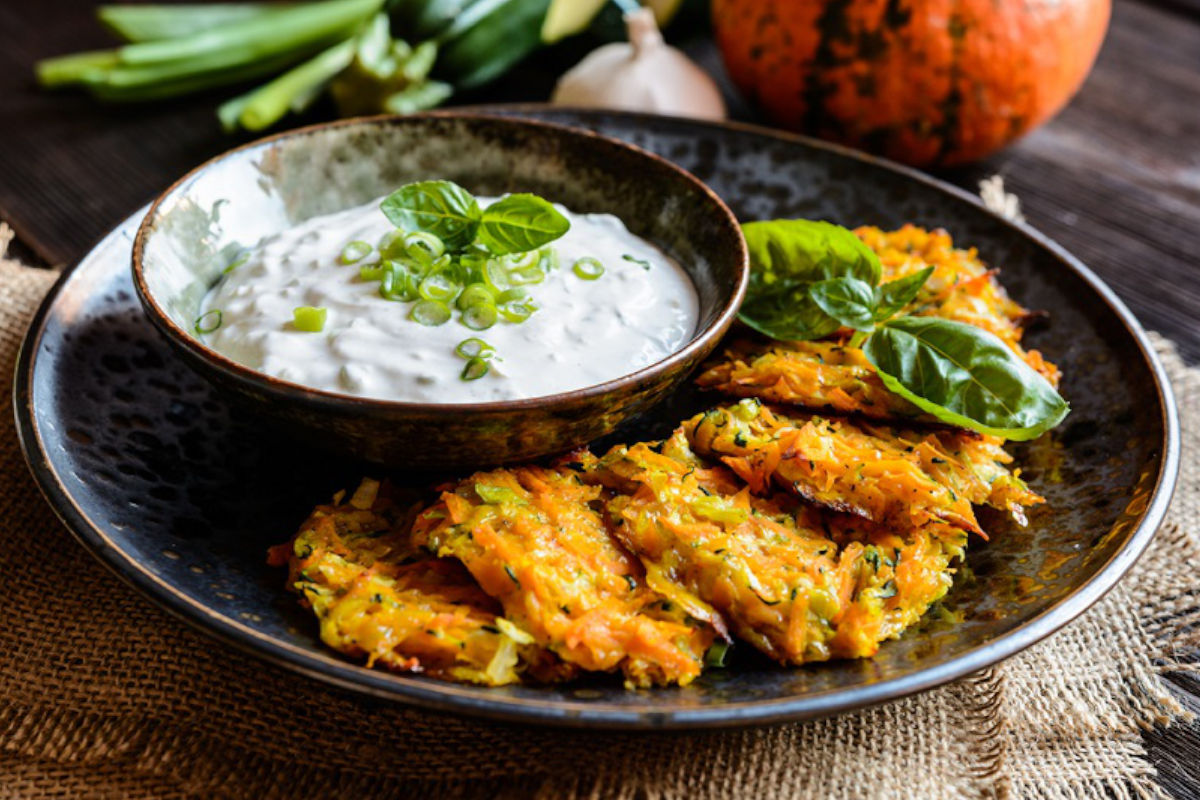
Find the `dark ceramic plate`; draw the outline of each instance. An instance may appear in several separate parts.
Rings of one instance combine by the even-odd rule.
[[[986,517],[991,543],[975,542],[968,559],[975,578],[953,588],[948,602],[966,617],[960,624],[929,623],[884,647],[875,659],[781,670],[742,652],[734,668],[711,672],[688,688],[627,692],[615,680],[553,688],[476,688],[366,670],[322,648],[312,620],[283,589],[284,574],[265,565],[266,548],[287,538],[311,506],[357,480],[361,466],[323,458],[302,442],[277,440],[226,404],[178,361],[142,315],[129,279],[130,244],[142,212],[133,216],[62,277],[33,323],[18,365],[15,407],[27,457],[50,502],[85,546],[154,601],[223,641],[302,673],[362,692],[475,715],[564,725],[637,728],[725,726],[812,717],[888,700],[931,687],[1013,655],[1074,618],[1114,584],[1143,550],[1163,517],[1178,467],[1178,425],[1167,381],[1136,320],[1102,283],[1079,262],[1037,233],[996,218],[966,194],[912,172],[821,144],[763,130],[615,113],[525,109],[511,112],[587,127],[634,142],[673,160],[706,181],[744,219],[783,216],[819,217],[845,224],[942,226],[1004,269],[1004,283],[1022,304],[1051,312],[1050,322],[1028,340],[1062,366],[1073,413],[1054,437],[1018,450],[1028,478],[1048,499],[1023,530]],[[626,437],[661,435],[704,400],[687,390],[621,433]]]

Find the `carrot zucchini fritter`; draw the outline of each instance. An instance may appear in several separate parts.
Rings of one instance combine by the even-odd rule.
[[[860,349],[831,341],[795,342],[756,342],[741,340],[727,350],[721,360],[705,369],[697,379],[697,385],[740,397],[753,397],[776,403],[862,415],[876,419],[923,418],[922,412],[903,398],[887,389]]]
[[[476,474],[441,494],[441,500],[418,517],[414,527],[414,543],[439,554],[460,559],[483,589],[501,603],[507,616],[538,643],[568,662],[589,671],[622,671],[629,685],[641,686],[690,683],[699,673],[715,631],[690,617],[684,610],[646,585],[641,565],[614,542],[594,505],[600,498],[600,488],[584,484],[576,470],[521,467]]]
[[[740,397],[757,397],[771,402],[843,413],[852,413],[883,420],[921,419],[929,422],[916,407],[887,389],[861,351],[840,341],[776,342],[756,339],[737,342],[699,375],[698,385]],[[1025,321],[1031,314],[1009,297],[974,250],[956,249],[946,231],[929,231],[910,225],[889,233],[873,227],[858,228],[855,232],[880,258],[885,283],[933,266],[935,270],[905,313],[938,316],[977,326],[996,335],[1053,385],[1058,386],[1060,371],[1036,350],[1027,351],[1020,345]]]
[[[1030,312],[1011,299],[995,278],[995,272],[982,263],[975,248],[965,250],[955,247],[949,234],[943,230],[930,231],[910,224],[888,233],[876,227],[865,226],[854,230],[861,240],[878,255],[882,266],[882,281],[895,280],[933,265],[934,271],[909,310],[913,314],[938,316],[977,326],[996,335],[1053,385],[1058,386],[1060,372],[1056,366],[1044,360],[1040,352],[1024,350],[1020,344]]]
[[[1004,466],[1012,461],[995,438],[957,430],[915,431],[806,414],[784,415],[750,399],[735,405],[715,408],[684,423],[684,430],[692,447],[701,455],[721,460],[761,494],[773,483],[819,505],[906,531],[937,520],[982,535],[971,504],[986,504],[1006,511],[1018,521],[1024,523],[1024,506],[1044,501]]]
[[[339,652],[399,671],[421,672],[440,678],[490,685],[514,683],[527,673],[545,681],[569,675],[555,657],[535,644],[498,615],[499,605],[483,592],[461,565],[451,560],[433,558],[412,548],[408,533],[412,515],[397,507],[375,481],[366,480],[348,503],[316,507],[291,542],[272,549],[271,562],[289,567],[288,585],[318,617],[322,642]]]
[[[915,531],[896,533],[857,519],[816,509],[783,492],[754,497],[728,468],[699,466],[678,433],[662,447],[643,443],[616,447],[591,465],[586,477],[618,491],[607,504],[617,538],[644,561],[651,586],[665,585],[691,597],[679,601],[724,618],[732,632],[776,660],[787,664],[874,655],[881,641],[898,636],[946,592],[951,583],[950,562],[964,551],[966,533],[937,522]]]

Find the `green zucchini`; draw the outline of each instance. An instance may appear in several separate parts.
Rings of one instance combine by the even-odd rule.
[[[478,0],[438,37],[439,51],[436,74],[459,88],[474,88],[485,84],[498,77],[541,46],[541,27],[551,0]]]

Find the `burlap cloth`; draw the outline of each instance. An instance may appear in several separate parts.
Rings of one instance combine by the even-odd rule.
[[[0,798],[94,797],[450,797],[791,798],[1151,797],[1161,795],[1142,747],[1138,727],[1169,724],[1184,713],[1161,683],[1162,670],[1183,668],[1175,656],[1191,645],[1200,610],[1197,533],[1200,523],[1200,370],[1186,370],[1167,343],[1158,341],[1182,407],[1185,436],[1182,479],[1167,523],[1129,577],[1078,622],[1016,658],[957,683],[884,706],[817,722],[734,732],[647,735],[567,732],[481,723],[358,698],[248,658],[195,633],[119,582],[75,543],[41,499],[20,457],[9,413],[0,417]],[[8,396],[15,352],[33,309],[55,276],[0,261],[0,392]]]

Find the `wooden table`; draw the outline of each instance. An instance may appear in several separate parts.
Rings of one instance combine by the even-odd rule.
[[[1028,220],[1075,253],[1106,279],[1146,325],[1174,339],[1189,362],[1200,363],[1200,0],[1149,2],[1117,0],[1113,24],[1093,74],[1072,104],[1055,120],[989,162],[941,176],[974,191],[980,178],[999,172],[1020,197]],[[18,233],[13,253],[29,262],[50,265],[69,263],[124,217],[154,197],[171,179],[236,142],[220,134],[212,108],[228,91],[150,106],[103,107],[80,95],[39,93],[32,85],[31,66],[37,58],[109,45],[110,41],[91,17],[91,3],[74,0],[26,0],[0,4],[0,29],[8,35],[0,57],[0,217]],[[1200,723],[1144,735],[1162,786],[1179,798],[1200,798]],[[543,54],[499,84],[464,100],[475,102],[544,100],[554,76],[579,56],[572,46]],[[1185,703],[1200,713],[1200,681],[1175,677],[1173,685]],[[719,72],[719,60],[711,44],[699,39],[687,47],[703,64]],[[753,111],[734,103],[736,115],[753,119]]]

